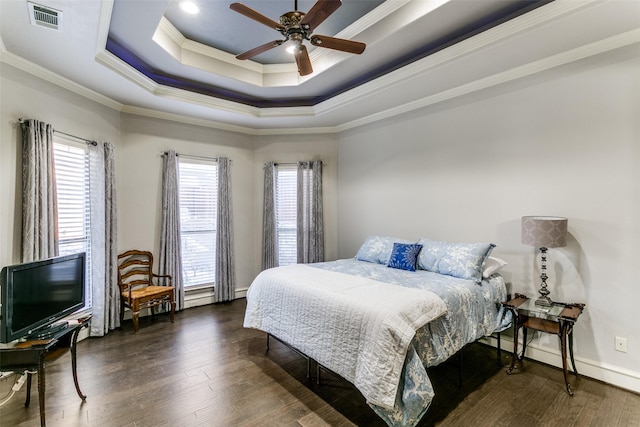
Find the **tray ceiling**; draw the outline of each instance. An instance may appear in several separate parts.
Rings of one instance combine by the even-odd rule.
[[[277,32],[228,9],[229,2],[196,0],[201,10],[199,15],[183,15],[176,0],[42,0],[35,3],[61,12],[61,21],[58,30],[32,24],[27,0],[0,1],[0,52],[2,61],[121,111],[256,134],[281,133],[336,132],[446,100],[584,58],[626,46],[637,46],[640,41],[640,2],[619,1],[425,0],[348,0],[317,29],[316,33],[366,42],[367,47],[362,56],[308,46],[315,73],[304,77],[298,76],[294,60],[279,48],[246,61],[235,60],[235,55],[280,36]],[[293,2],[252,0],[242,3],[275,20],[283,13],[293,9]],[[307,12],[315,2],[300,0],[299,9]]]

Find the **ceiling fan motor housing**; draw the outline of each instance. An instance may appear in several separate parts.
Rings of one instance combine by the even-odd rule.
[[[305,13],[298,11],[292,11],[284,14],[279,18],[279,23],[285,28],[280,31],[287,39],[298,41],[302,41],[304,39],[308,39],[308,35],[312,32],[310,29],[304,29],[300,24],[301,20],[305,17]]]

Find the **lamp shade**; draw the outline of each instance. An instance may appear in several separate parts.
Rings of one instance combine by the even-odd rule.
[[[521,226],[521,240],[523,244],[532,246],[549,248],[562,247],[566,246],[567,222],[567,218],[548,216],[523,216]]]

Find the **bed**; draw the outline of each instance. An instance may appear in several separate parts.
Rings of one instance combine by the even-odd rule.
[[[371,236],[365,241],[355,258],[312,264],[301,264],[272,268],[259,274],[248,290],[244,326],[261,330],[279,339],[354,384],[366,399],[370,407],[390,426],[415,426],[429,407],[435,395],[426,368],[442,363],[468,344],[480,338],[505,329],[510,325],[510,316],[499,304],[508,296],[504,280],[498,271],[505,263],[489,257],[493,244],[439,242],[422,238],[415,242],[383,236]]]

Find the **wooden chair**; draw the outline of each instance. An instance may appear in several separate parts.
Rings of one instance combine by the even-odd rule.
[[[151,252],[135,250],[130,250],[118,256],[118,282],[121,297],[120,320],[122,325],[125,307],[131,309],[134,328],[134,334],[138,332],[139,326],[139,312],[149,307],[153,316],[155,307],[161,304],[170,304],[170,310],[171,322],[174,322],[175,306],[174,288],[172,284],[172,277],[168,275],[159,275],[152,273],[153,259]],[[160,285],[160,280],[169,285]]]

